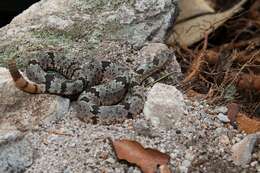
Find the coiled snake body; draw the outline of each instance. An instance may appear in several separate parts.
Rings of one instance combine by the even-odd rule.
[[[162,68],[168,60],[168,56],[160,57],[161,58],[156,57],[150,62],[138,66],[133,71],[109,61],[99,61],[95,59],[90,59],[89,62],[81,62],[80,60],[61,57],[55,57],[53,52],[48,52],[46,57],[39,58],[30,60],[27,67],[26,72],[28,78],[35,83],[26,80],[18,70],[15,61],[10,61],[8,65],[12,77],[15,83],[16,87],[26,92],[33,93],[46,93],[64,96],[78,96],[76,107],[78,116],[85,120],[95,122],[100,119],[104,122],[118,121],[119,119],[131,118],[142,111],[145,98],[144,97],[143,87],[140,85],[143,79],[152,73]],[[109,77],[109,81],[103,82]]]

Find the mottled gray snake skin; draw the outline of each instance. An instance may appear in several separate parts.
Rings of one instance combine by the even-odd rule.
[[[139,66],[134,70],[130,70],[109,61],[99,61],[91,58],[89,62],[82,62],[76,59],[71,59],[63,57],[55,57],[54,53],[48,52],[46,57],[29,60],[28,67],[26,70],[27,77],[31,80],[39,84],[42,84],[45,93],[53,94],[70,97],[73,96],[78,96],[76,106],[77,116],[85,121],[90,121],[94,123],[101,121],[110,123],[111,121],[115,122],[124,119],[133,117],[142,111],[145,99],[144,94],[144,88],[140,85],[141,81],[152,73],[160,69],[169,60],[166,58],[164,59],[155,57],[151,62]],[[103,80],[105,79],[110,79],[107,81]]]

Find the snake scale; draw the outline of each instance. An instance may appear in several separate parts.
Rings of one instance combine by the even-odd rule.
[[[29,60],[26,70],[26,75],[31,81],[27,80],[19,71],[14,60],[9,61],[8,65],[10,73],[15,83],[16,87],[23,91],[30,93],[46,93],[69,97],[73,96],[77,96],[76,108],[77,116],[85,121],[90,121],[94,123],[101,121],[109,123],[112,121],[117,121],[128,118],[132,118],[142,111],[145,99],[144,93],[144,89],[141,85],[142,82],[146,77],[159,70],[166,64],[169,59],[169,56],[154,57],[152,60],[131,70],[112,62],[103,60],[97,60],[93,58],[86,62],[83,62],[77,59],[73,59],[60,56],[56,57],[53,52],[47,52],[46,56]]]

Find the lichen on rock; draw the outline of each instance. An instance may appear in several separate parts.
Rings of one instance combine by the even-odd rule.
[[[85,56],[85,55],[94,56],[98,52],[109,49],[116,45],[126,44],[132,47],[139,48],[143,46],[145,42],[163,42],[168,30],[172,25],[177,15],[176,0],[133,0],[129,1],[123,0],[111,0],[107,1],[101,0],[96,1],[88,0],[79,0],[75,1],[69,0],[58,0],[54,1],[46,0],[35,4],[13,20],[10,24],[0,29],[0,40],[2,44],[0,46],[0,54],[4,53],[16,46],[15,52],[20,55],[34,51],[43,51],[47,49],[55,49],[57,51],[70,49],[68,52],[60,52],[66,54],[72,51],[74,55]],[[3,58],[7,59],[10,54],[5,54]]]

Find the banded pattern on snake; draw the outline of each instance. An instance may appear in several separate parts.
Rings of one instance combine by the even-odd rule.
[[[63,57],[56,57],[54,53],[48,51],[47,56],[30,60],[27,67],[26,72],[28,78],[35,83],[26,80],[16,67],[16,62],[13,60],[8,63],[9,70],[17,88],[29,93],[46,93],[59,95],[69,97],[74,96],[78,96],[76,107],[78,117],[86,121],[90,121],[95,122],[99,121],[106,122],[117,121],[121,119],[130,118],[138,114],[142,111],[144,102],[145,100],[143,87],[141,85],[143,79],[162,68],[168,60],[168,56],[159,57],[155,57],[151,61],[136,67],[135,70],[130,70],[124,67],[109,61],[100,61],[93,58],[86,62],[82,62],[76,59],[71,59]],[[106,82],[105,79],[111,79]]]

